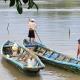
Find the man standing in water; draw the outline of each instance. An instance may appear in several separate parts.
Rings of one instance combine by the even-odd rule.
[[[28,35],[29,39],[30,44],[31,43],[34,43],[35,37],[35,31],[37,27],[37,25],[34,19],[29,19],[28,25],[29,31]]]
[[[80,38],[78,41],[78,45],[77,54],[77,59],[80,59]]]

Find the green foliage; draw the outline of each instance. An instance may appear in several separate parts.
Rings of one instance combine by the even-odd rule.
[[[33,3],[38,11],[38,9],[39,9],[36,3],[33,2]]]
[[[32,8],[34,4],[33,5],[33,0],[29,0],[28,5],[28,9]]]
[[[11,7],[15,5],[15,0],[10,0],[10,2],[9,6]]]
[[[25,5],[28,1],[29,0],[23,0],[23,2]]]
[[[16,7],[19,14],[22,14],[23,11],[22,6],[22,2],[21,4],[20,0],[16,0]]]
[[[28,5],[28,9],[34,8],[32,7],[35,6],[38,11],[38,7],[36,3],[32,0],[10,0],[9,6],[11,7],[16,6],[16,8],[19,14],[22,14],[23,10],[22,3],[23,1],[23,3]],[[9,0],[4,0],[5,2]]]
[[[33,0],[29,0],[28,5],[28,9],[32,8],[34,5],[38,11],[38,6],[37,5]]]
[[[6,2],[8,0],[3,0]]]

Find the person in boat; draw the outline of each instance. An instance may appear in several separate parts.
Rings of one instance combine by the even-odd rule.
[[[32,57],[31,57],[27,59],[27,63],[28,67],[31,67],[35,65],[36,63],[34,58]]]
[[[23,55],[19,60],[27,63],[28,67],[34,66],[35,64],[35,58],[30,55],[31,54],[25,54],[27,55]]]
[[[29,59],[31,59],[31,56],[28,54],[24,55],[23,55],[21,59],[21,60],[25,62]]]
[[[77,59],[80,59],[80,38],[78,41],[78,45],[77,54]]]
[[[13,44],[12,49],[12,56],[17,56],[18,52],[18,46],[15,42],[15,44]]]
[[[29,40],[30,43],[34,43],[35,37],[35,33],[37,26],[37,25],[34,19],[29,19],[28,26],[29,30],[28,34]]]

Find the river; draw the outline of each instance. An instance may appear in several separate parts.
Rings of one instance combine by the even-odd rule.
[[[19,15],[15,9],[13,8],[4,7],[4,4],[3,7],[0,2],[0,6],[1,5],[0,10],[0,44],[0,48],[3,45],[6,40],[11,40],[16,42],[22,45],[22,40],[25,38],[27,38],[28,31],[27,24],[29,18],[34,18],[36,20],[37,24],[37,32],[42,42],[42,44],[46,45],[47,47],[52,49],[63,54],[73,57],[76,57],[77,45],[77,41],[80,37],[80,11],[79,6],[78,0],[71,3],[75,5],[73,7],[73,5],[68,7],[68,5],[65,6],[60,4],[58,7],[54,6],[51,2],[50,4],[47,2],[41,6],[41,4],[39,4],[40,8],[38,12],[34,9],[30,10],[24,9],[24,10],[23,14]],[[40,71],[38,75],[34,76],[27,74],[25,74],[17,69],[17,68],[9,63],[8,63],[2,59],[2,56],[0,56],[0,80],[50,80],[48,79],[55,80],[80,80],[80,76],[77,74],[67,71],[63,69],[57,68],[51,65],[45,64],[46,66],[46,68]],[[9,22],[9,33],[8,35],[7,28]],[[36,41],[40,42],[39,41],[38,37],[36,35]],[[69,35],[69,31],[70,29],[70,33]],[[56,4],[58,4],[57,2]]]

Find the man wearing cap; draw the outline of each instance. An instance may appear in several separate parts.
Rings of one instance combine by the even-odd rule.
[[[29,31],[28,35],[30,43],[33,43],[35,39],[35,31],[37,27],[37,25],[34,19],[29,19],[28,25]]]

